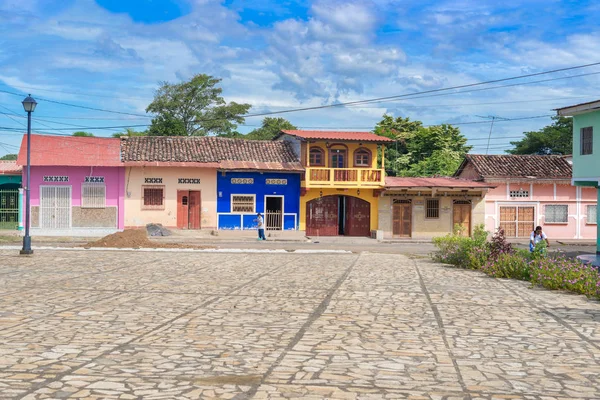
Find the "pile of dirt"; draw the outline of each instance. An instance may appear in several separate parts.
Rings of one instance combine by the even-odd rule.
[[[189,245],[178,243],[160,243],[149,240],[147,236],[146,229],[126,229],[126,230],[108,235],[98,240],[84,244],[82,247],[87,248],[95,247],[100,248],[186,248],[201,249],[212,248],[209,246],[201,246]]]

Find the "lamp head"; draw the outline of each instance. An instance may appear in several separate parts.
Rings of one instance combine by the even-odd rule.
[[[31,95],[28,95],[22,102],[24,110],[27,112],[32,112],[35,110],[37,103],[34,98],[31,97]]]

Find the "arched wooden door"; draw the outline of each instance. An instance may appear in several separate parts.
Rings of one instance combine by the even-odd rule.
[[[339,233],[339,222],[338,218],[339,208],[339,196],[325,196],[307,202],[306,209],[306,236],[337,236]]]
[[[345,212],[346,210],[344,232],[345,236],[370,236],[370,203],[364,200],[355,197],[347,196],[345,198]]]

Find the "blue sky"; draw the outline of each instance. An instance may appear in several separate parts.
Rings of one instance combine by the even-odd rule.
[[[32,95],[40,101],[33,120],[34,132],[61,128],[64,133],[95,127],[149,124],[145,110],[159,81],[177,82],[200,72],[220,77],[226,100],[253,104],[252,112],[274,111],[417,92],[600,61],[600,6],[592,1],[464,1],[405,1],[383,0],[360,1],[182,0],[0,0],[0,90]],[[457,123],[475,148],[472,152],[484,153],[490,126],[483,117],[492,115],[511,119],[551,115],[554,108],[600,98],[597,90],[600,74],[482,91],[474,91],[357,106],[284,114],[300,128],[318,127],[345,130],[365,130],[374,126],[384,113],[422,120],[426,124]],[[16,151],[22,133],[2,128],[23,128],[22,97],[0,92],[0,154]],[[500,153],[524,131],[539,129],[550,122],[549,117],[495,123],[489,152]],[[600,66],[524,80],[520,82],[600,72]],[[61,105],[44,99],[94,108],[113,110],[137,115],[116,114]],[[261,118],[248,118],[239,131],[247,132],[260,124]],[[92,130],[99,136],[108,136],[119,129]]]

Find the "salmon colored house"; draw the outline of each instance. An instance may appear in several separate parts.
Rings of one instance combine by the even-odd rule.
[[[120,161],[120,139],[86,137],[31,135],[31,183],[26,181],[26,168],[23,168],[23,187],[30,185],[31,220],[30,225],[32,235],[98,236],[124,229],[124,170]],[[27,141],[24,135],[17,161],[17,165],[26,166]]]
[[[489,191],[485,197],[485,219],[486,229],[493,232],[499,227],[503,228],[507,237],[518,238],[528,238],[535,226],[541,225],[550,239],[596,239],[596,194],[594,188],[571,186],[572,168],[570,157],[554,155],[468,155],[454,176],[492,184],[497,187]]]
[[[306,232],[307,236],[370,236],[371,232],[378,229],[378,201],[379,195],[385,184],[384,159],[384,145],[393,140],[367,132],[346,132],[324,131],[284,130],[274,139],[289,143],[305,168],[305,173],[301,180],[299,229]]]

